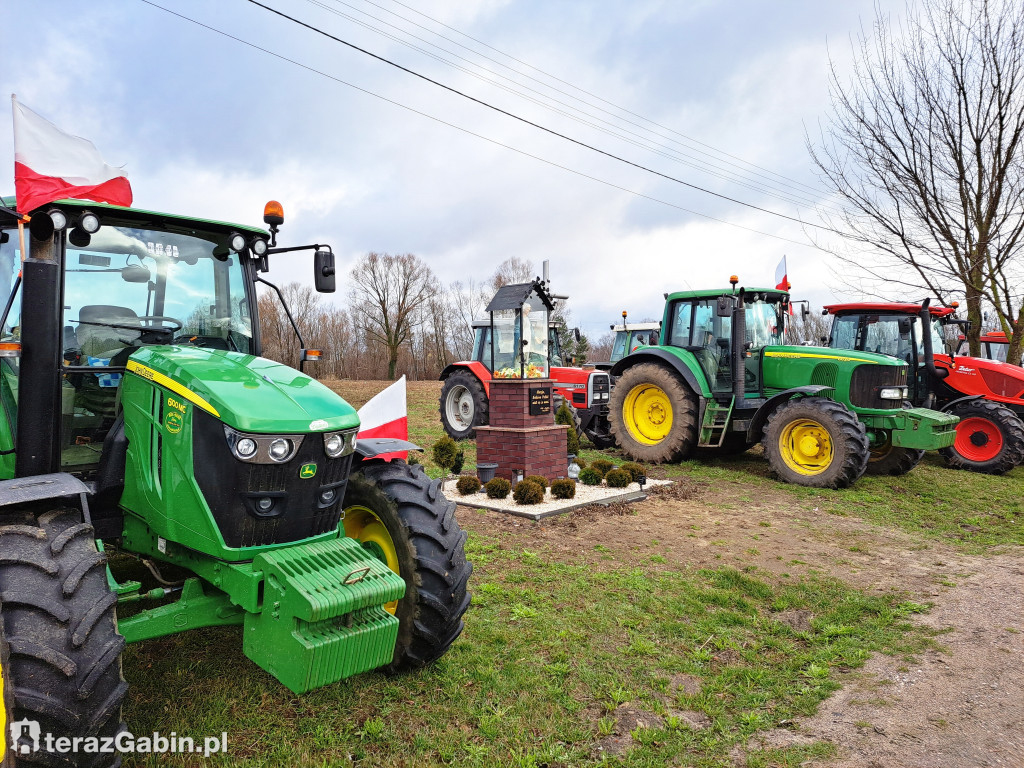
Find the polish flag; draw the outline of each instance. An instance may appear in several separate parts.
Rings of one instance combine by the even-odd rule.
[[[357,434],[357,438],[388,438],[408,440],[408,427],[406,389],[406,377],[404,376],[376,395],[358,410],[360,421],[360,430]],[[408,451],[392,452],[374,457],[389,461],[395,458],[407,460]]]
[[[122,206],[130,206],[132,202],[131,186],[121,170],[106,164],[91,141],[66,133],[17,101],[12,94],[14,132],[16,208],[22,213],[27,213],[56,200],[70,198],[85,199]]]
[[[783,256],[781,260],[777,266],[775,274],[776,289],[787,291],[792,287],[788,280],[788,274],[787,269],[786,256]]]

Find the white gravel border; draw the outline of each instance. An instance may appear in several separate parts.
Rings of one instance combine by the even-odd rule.
[[[605,485],[590,486],[577,482],[575,496],[571,499],[553,499],[548,488],[545,493],[545,501],[534,505],[526,505],[515,502],[511,493],[504,499],[490,499],[482,491],[464,496],[458,492],[456,485],[458,478],[452,478],[444,481],[442,489],[446,497],[459,505],[476,509],[484,509],[501,512],[534,520],[539,520],[546,517],[567,512],[577,508],[593,504],[606,505],[623,501],[641,500],[647,497],[638,483],[632,483],[624,488],[610,488]],[[670,480],[648,479],[644,488],[672,484]]]

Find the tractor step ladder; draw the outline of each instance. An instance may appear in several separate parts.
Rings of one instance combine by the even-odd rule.
[[[727,434],[736,397],[732,397],[728,403],[723,405],[709,398],[706,405],[698,443],[698,447],[721,447]]]

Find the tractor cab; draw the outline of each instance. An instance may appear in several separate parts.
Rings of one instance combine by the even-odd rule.
[[[659,344],[660,340],[661,322],[646,322],[615,325],[609,327],[615,334],[609,363],[614,363],[643,346],[654,346]]]
[[[916,402],[922,402],[930,387],[926,344],[935,354],[952,353],[951,343],[947,341],[945,329],[955,310],[949,307],[928,307],[930,319],[927,330],[921,318],[921,304],[873,303],[828,305],[824,310],[834,316],[829,343],[832,348],[855,350],[887,355],[907,363],[915,373],[909,377],[910,396]]]
[[[789,304],[788,294],[782,291],[754,289],[737,294],[708,291],[689,292],[671,297],[666,309],[667,345],[686,349],[694,355],[712,392],[726,394],[736,392],[734,371],[739,369],[734,360],[734,349],[739,346],[737,357],[742,356],[743,394],[759,396],[763,393],[761,354],[766,347],[783,344],[785,326]],[[741,303],[743,308],[742,328],[734,329],[734,319]]]

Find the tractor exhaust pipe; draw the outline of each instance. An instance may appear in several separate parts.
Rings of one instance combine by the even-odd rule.
[[[925,362],[926,367],[930,374],[938,380],[943,379],[949,375],[949,369],[940,369],[935,365],[934,354],[931,332],[931,314],[929,309],[930,297],[924,300],[921,306],[919,313],[922,323],[922,331]]]
[[[740,288],[736,297],[733,311],[731,332],[732,338],[732,353],[733,395],[737,402],[742,403],[745,395],[745,368],[746,346],[744,288]]]

